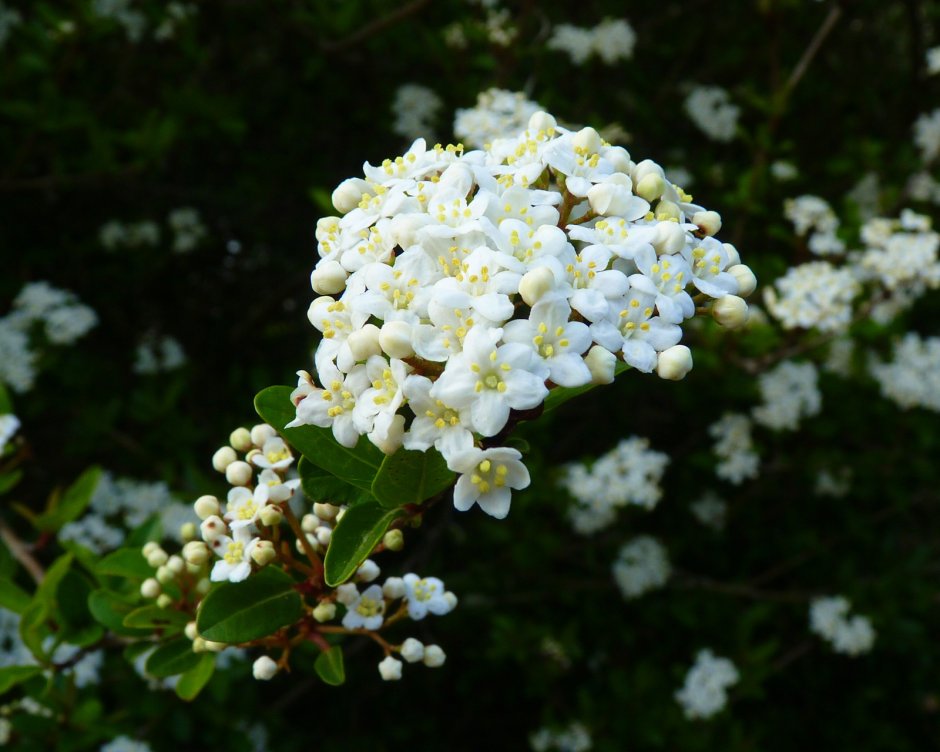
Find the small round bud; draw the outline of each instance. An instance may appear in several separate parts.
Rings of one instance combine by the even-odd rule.
[[[366,360],[371,356],[381,354],[382,350],[379,341],[379,329],[373,324],[367,324],[349,334],[346,341],[355,361],[362,361]]]
[[[148,565],[153,568],[158,568],[165,564],[169,558],[167,553],[163,549],[158,547],[150,552],[150,554],[146,557]]]
[[[402,446],[405,427],[405,420],[403,415],[394,415],[385,435],[381,436],[374,431],[367,435],[369,440],[386,455],[392,455]]]
[[[654,173],[650,173],[646,175],[636,184],[635,191],[637,195],[649,202],[655,201],[661,197],[665,187],[665,180],[658,174]]]
[[[165,593],[161,593],[156,600],[156,604],[159,608],[164,609],[168,608],[172,605],[173,601],[172,597]]]
[[[401,646],[400,653],[403,659],[410,663],[415,663],[421,661],[424,656],[424,645],[418,640],[414,638],[407,638]]]
[[[714,211],[702,211],[694,214],[692,218],[692,223],[696,225],[706,236],[714,236],[721,229],[722,223],[720,215]]]
[[[145,544],[142,549],[142,554],[145,559],[154,551],[160,548],[159,544],[155,542],[151,541]]]
[[[202,521],[212,516],[216,516],[220,514],[220,502],[214,495],[202,495],[194,504],[194,510],[197,515]]]
[[[173,554],[168,560],[166,566],[173,574],[180,574],[185,569],[185,561],[178,555]]]
[[[201,571],[202,567],[201,565],[192,563],[187,561],[185,567],[187,573],[194,575],[198,574]]]
[[[404,596],[406,592],[404,581],[401,577],[388,577],[382,587],[383,595],[387,598],[392,600],[400,598]]]
[[[325,547],[329,545],[333,532],[331,528],[324,526],[320,526],[315,532],[316,539],[321,545]]]
[[[444,594],[444,599],[448,606],[450,611],[456,608],[458,604],[458,598],[454,593],[450,591],[446,591]]]
[[[209,554],[206,544],[201,541],[192,541],[185,544],[182,550],[182,557],[186,563],[198,566],[203,564],[207,561]]]
[[[675,345],[660,353],[656,368],[657,375],[661,378],[669,380],[681,380],[692,370],[693,362],[690,349],[684,345]]]
[[[585,127],[575,134],[572,141],[573,146],[577,149],[584,149],[589,154],[597,153],[602,148],[602,140],[598,132],[593,127]]]
[[[203,637],[196,636],[192,642],[192,651],[195,653],[201,653],[206,652],[206,641]]]
[[[205,640],[204,646],[206,651],[211,652],[220,652],[227,647],[227,643]]]
[[[144,598],[152,599],[157,597],[161,591],[161,584],[154,578],[146,578],[141,585],[140,592]]]
[[[339,507],[333,504],[325,503],[315,502],[313,506],[313,512],[319,519],[325,521],[334,519],[337,515],[339,511]],[[319,521],[315,526],[315,527],[319,525]]]
[[[652,174],[656,175],[665,182],[665,173],[662,167],[654,161],[649,159],[644,159],[635,166],[631,176],[635,185],[639,185],[645,177]]]
[[[540,266],[525,273],[519,283],[519,292],[526,305],[533,306],[546,294],[556,287],[556,283],[554,275],[548,267]]]
[[[436,645],[425,646],[423,661],[426,666],[433,668],[442,666],[446,660],[446,655],[442,649]]]
[[[234,486],[246,486],[251,482],[253,475],[252,467],[247,462],[241,461],[237,461],[228,465],[225,471],[225,475],[227,482]]]
[[[304,532],[309,533],[313,532],[320,526],[321,522],[318,515],[309,514],[305,514],[301,520],[301,527]],[[313,508],[316,509],[316,503]]]
[[[338,602],[348,607],[359,598],[358,587],[352,583],[346,583],[336,588],[336,598]]]
[[[599,345],[594,345],[589,351],[584,359],[592,377],[592,383],[597,385],[608,384],[614,382],[617,358],[614,354],[605,348]]]
[[[184,631],[185,636],[192,641],[198,636],[197,626],[195,621],[191,621],[186,624]]]
[[[711,313],[714,319],[721,325],[730,329],[736,329],[742,327],[746,323],[748,316],[748,307],[746,302],[740,297],[733,295],[725,295],[714,302]]]
[[[381,328],[379,336],[379,343],[381,348],[390,358],[406,358],[415,354],[412,343],[412,327],[408,322],[397,320],[385,322]]]
[[[378,565],[370,559],[366,559],[356,572],[356,576],[359,581],[366,582],[371,582],[379,576],[381,571]]]
[[[662,255],[667,254],[675,254],[681,251],[685,247],[686,241],[686,236],[685,231],[678,223],[668,222],[660,222],[655,227],[655,236],[653,240],[654,247],[658,254]]]
[[[157,581],[163,585],[167,585],[175,580],[175,575],[169,568],[164,565],[157,568],[156,577]]]
[[[757,284],[756,277],[751,269],[747,265],[741,264],[737,264],[726,270],[738,281],[738,295],[745,298],[751,295],[756,288]]]
[[[671,201],[662,200],[656,205],[655,216],[656,220],[667,221],[673,220],[678,221],[681,217],[681,210],[677,204]]]
[[[265,525],[270,527],[277,526],[281,521],[284,515],[278,506],[269,504],[263,507],[259,515],[261,522]]]
[[[223,520],[217,516],[211,516],[202,522],[200,529],[203,540],[210,544],[214,541],[226,531],[226,526]]]
[[[195,588],[195,592],[199,595],[206,595],[209,591],[211,587],[211,581],[206,577],[197,582]]]
[[[276,436],[277,434],[276,430],[270,425],[262,423],[253,426],[250,432],[251,442],[257,447],[263,447],[266,441]]]
[[[383,538],[383,543],[386,549],[393,551],[401,551],[404,546],[404,537],[403,532],[399,529],[394,529],[386,532]]]
[[[735,246],[729,243],[723,243],[722,245],[728,259],[727,264],[730,267],[741,263],[740,255]]]
[[[253,548],[251,554],[251,559],[262,568],[274,560],[278,556],[272,542],[267,540],[261,540]]]
[[[276,662],[268,656],[262,656],[254,661],[252,668],[253,675],[256,680],[267,681],[273,678],[278,671],[278,666]]]
[[[336,612],[336,605],[331,602],[321,602],[313,610],[313,616],[316,621],[322,623],[332,620],[335,616]]]
[[[331,295],[341,292],[345,287],[348,276],[348,272],[336,260],[321,260],[311,274],[311,288],[320,295]]]
[[[229,465],[237,460],[237,455],[234,449],[229,446],[224,446],[217,450],[212,457],[212,467],[219,472],[224,472]]]
[[[245,427],[239,427],[230,434],[229,441],[230,445],[238,452],[247,452],[252,446],[250,432]]]
[[[188,542],[194,540],[198,534],[198,529],[194,522],[187,522],[180,526],[180,537],[183,542]]]
[[[339,212],[344,214],[356,208],[365,193],[370,191],[370,186],[366,181],[360,178],[349,178],[340,183],[331,195],[331,200],[333,205]]]
[[[388,656],[378,664],[378,670],[383,680],[390,681],[400,680],[402,675],[402,662],[390,656]]]
[[[528,122],[528,130],[537,132],[542,131],[549,132],[554,130],[557,126],[557,120],[550,114],[543,111],[538,111],[531,115]]]
[[[636,166],[631,159],[629,152],[624,148],[620,146],[613,146],[606,148],[603,154],[604,158],[611,163],[615,170],[628,176],[631,175]]]

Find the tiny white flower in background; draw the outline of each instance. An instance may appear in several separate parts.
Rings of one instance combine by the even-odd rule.
[[[342,625],[347,629],[355,629],[360,628],[370,630],[377,630],[384,622],[385,604],[383,590],[380,585],[371,585],[360,594],[355,585],[351,585],[344,594],[344,600],[339,601],[346,605],[347,611],[342,620]]]
[[[730,142],[734,137],[740,112],[739,107],[731,103],[729,91],[717,86],[697,86],[691,90],[684,103],[686,113],[697,127],[711,139],[721,142]]]
[[[386,656],[378,665],[378,669],[383,680],[390,681],[401,680],[403,663],[391,656]]]
[[[167,220],[173,234],[173,250],[177,253],[186,253],[195,249],[207,233],[197,210],[190,207],[183,207],[171,211]]]
[[[130,738],[122,735],[101,746],[99,752],[151,752],[151,748],[147,743]]]
[[[928,114],[926,113],[919,116],[914,125],[914,140],[921,153],[921,158],[924,163],[929,163],[940,154],[940,107]]]
[[[454,490],[454,506],[460,511],[468,511],[476,502],[488,515],[501,519],[507,517],[511,501],[510,489],[522,490],[530,484],[530,475],[521,461],[521,453],[514,449],[501,447],[482,450],[474,447],[448,458],[447,463],[450,469],[460,474]]]
[[[16,415],[12,414],[4,414],[0,416],[0,452],[4,447],[10,441],[19,429],[21,425],[20,421]]]
[[[586,752],[592,748],[592,738],[587,728],[579,722],[573,722],[561,730],[545,728],[540,729],[529,737],[530,746],[534,752],[550,752],[554,749],[558,752]]]
[[[785,329],[802,328],[806,329],[815,328],[825,332],[841,331],[849,325],[852,315],[852,303],[861,290],[855,274],[850,270],[836,267],[825,261],[816,261],[792,267],[770,287],[764,288],[764,300],[768,311]]]
[[[851,485],[852,475],[851,468],[844,467],[836,471],[832,471],[825,469],[818,472],[815,480],[814,491],[818,496],[829,496],[835,498],[843,498],[848,494],[851,489]]]
[[[794,225],[794,229],[797,235],[805,235],[812,231],[828,234],[834,233],[839,225],[839,221],[831,207],[825,200],[817,196],[807,194],[785,200],[784,205],[784,213],[787,219]]]
[[[434,126],[443,103],[439,96],[431,89],[422,85],[410,83],[399,86],[395,93],[391,109],[393,115],[395,119],[391,129],[394,133],[410,140],[423,136],[433,138]]]
[[[449,613],[452,609],[452,605],[445,596],[445,590],[443,582],[435,577],[420,578],[417,574],[410,573],[403,576],[405,588],[405,597],[410,618],[421,621],[429,612],[436,615],[443,615]]]
[[[698,719],[707,719],[720,712],[727,705],[727,689],[739,681],[739,674],[735,666],[729,659],[715,656],[711,650],[703,649],[697,654],[695,663],[689,670],[682,688],[675,693],[676,700],[682,707],[686,717],[691,720]]]
[[[777,180],[782,182],[795,179],[799,173],[797,168],[793,163],[782,160],[778,160],[771,163],[770,168],[771,175]]]
[[[666,548],[657,540],[649,536],[639,536],[634,538],[621,548],[613,565],[613,576],[622,595],[627,599],[637,598],[646,593],[664,587],[671,574],[671,569]]]
[[[914,332],[908,332],[894,347],[892,361],[882,362],[873,359],[869,367],[871,374],[880,385],[882,395],[904,408],[920,407],[940,412],[940,338],[934,337],[922,338]]]
[[[689,506],[692,513],[700,523],[707,527],[717,531],[723,530],[726,523],[728,507],[727,502],[712,491],[708,491]]]
[[[541,108],[537,103],[527,99],[524,93],[492,88],[478,94],[476,105],[472,108],[458,109],[455,116],[454,133],[463,142],[474,148],[481,147],[498,138],[504,138],[514,134],[525,128],[531,116]]]
[[[612,65],[621,60],[631,59],[636,41],[636,35],[631,25],[624,19],[613,19],[607,18],[594,27],[579,27],[568,24],[559,24],[555,26],[547,43],[548,48],[568,54],[572,62],[576,65],[584,64],[592,56],[597,55],[605,65]]]
[[[186,356],[181,344],[175,338],[168,336],[155,337],[149,335],[138,346],[135,352],[135,358],[133,369],[135,373],[148,375],[171,371],[184,365],[186,361]]]
[[[739,486],[744,480],[758,477],[759,457],[754,449],[751,434],[751,421],[746,415],[731,413],[727,413],[709,427],[709,435],[716,440],[713,450],[720,460],[715,469],[716,476]]]
[[[762,404],[752,409],[752,415],[756,423],[775,430],[796,430],[802,418],[814,416],[821,411],[821,394],[818,388],[818,373],[813,362],[797,363],[785,360],[772,370],[762,374],[759,379]]]
[[[940,73],[940,45],[927,50],[925,55],[926,61],[926,66],[928,75],[934,75]]]
[[[831,644],[835,652],[855,656],[870,651],[873,646],[876,634],[868,618],[860,615],[847,618],[852,604],[843,596],[817,598],[812,601],[809,613],[810,629]]]
[[[20,13],[14,9],[9,8],[4,4],[0,2],[0,50],[4,47],[10,36],[12,30],[23,21]]]

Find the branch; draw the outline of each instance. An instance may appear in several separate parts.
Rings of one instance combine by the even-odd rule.
[[[326,52],[336,52],[355,45],[378,33],[387,27],[399,22],[428,4],[430,0],[413,0],[412,2],[366,25],[356,32],[335,42],[323,42],[322,49]]]
[[[28,572],[37,585],[41,584],[45,576],[45,571],[39,562],[34,558],[27,545],[20,540],[5,521],[0,520],[0,537],[13,556]]]

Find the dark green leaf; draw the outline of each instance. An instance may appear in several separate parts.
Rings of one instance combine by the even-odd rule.
[[[175,688],[177,695],[182,699],[188,701],[194,700],[211,678],[215,669],[215,655],[211,653],[202,653],[199,662],[180,676]]]
[[[8,691],[14,686],[42,672],[41,666],[9,666],[0,669],[0,696]]]
[[[396,507],[410,503],[419,503],[446,489],[453,483],[455,475],[447,466],[443,457],[434,448],[424,452],[400,449],[392,455],[386,457],[373,481],[372,494],[383,507]]]
[[[197,619],[198,634],[208,640],[232,644],[247,642],[267,636],[281,628],[297,621],[303,614],[303,604],[300,596],[294,588],[294,581],[281,570],[269,566],[240,583],[223,582],[214,587],[202,602]]]
[[[324,561],[326,583],[332,587],[339,585],[353,575],[357,569],[381,540],[392,521],[404,512],[399,509],[386,509],[374,502],[368,502],[349,508],[334,529]]]
[[[342,649],[338,646],[334,646],[319,655],[314,663],[314,667],[317,674],[325,683],[334,686],[338,686],[343,684],[345,680],[345,673]]]
[[[163,609],[155,605],[147,605],[130,611],[122,621],[124,627],[143,629],[168,629],[173,627],[182,628],[191,619],[187,614],[170,608]]]
[[[37,518],[34,523],[37,528],[44,531],[56,531],[65,524],[76,519],[85,511],[98,484],[102,470],[98,467],[91,467],[84,472],[62,495],[50,508]]]
[[[136,548],[123,548],[115,551],[102,559],[98,564],[96,570],[99,575],[111,575],[138,580],[143,580],[154,576],[155,570],[148,565],[140,549]]]
[[[12,402],[9,396],[9,393],[2,383],[0,383],[0,414],[9,414],[13,412],[13,407]]]
[[[18,614],[22,614],[31,601],[31,596],[12,582],[5,580],[0,580],[0,608],[12,611]]]
[[[132,629],[124,626],[124,618],[136,608],[134,604],[127,601],[123,596],[106,590],[99,590],[91,593],[88,598],[88,606],[91,613],[97,621],[118,635],[131,636],[139,636],[148,634],[153,630],[145,629]]]
[[[302,456],[298,466],[303,491],[306,496],[316,502],[353,505],[372,499],[371,493],[347,483]]]
[[[5,493],[13,488],[18,483],[22,476],[22,470],[15,470],[0,476],[0,494]]]
[[[185,637],[180,637],[158,647],[147,659],[145,665],[146,673],[156,678],[164,678],[183,673],[190,670],[200,662],[201,655],[193,652],[191,641]]]

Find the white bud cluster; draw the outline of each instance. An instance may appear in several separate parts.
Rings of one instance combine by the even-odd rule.
[[[154,576],[146,578],[141,585],[140,592],[143,597],[155,601],[157,606],[163,609],[168,609],[176,603],[180,592],[190,592],[200,596],[208,592],[210,584],[207,570],[204,565],[205,559],[197,564],[186,558],[186,548],[179,554],[170,555],[157,543],[152,541],[142,546],[141,553],[149,567],[155,570]]]
[[[360,591],[356,583],[350,582],[339,586],[336,590],[336,601],[346,608],[342,620],[342,626],[347,629],[358,629],[377,630],[381,628],[393,604],[400,601],[400,607],[406,611],[409,618],[416,621],[425,618],[428,614],[443,615],[451,612],[457,606],[457,596],[446,589],[442,581],[435,577],[420,577],[412,572],[400,577],[388,577],[382,585],[372,584]],[[373,582],[380,576],[380,568],[369,559],[357,571],[356,579],[364,583]],[[329,618],[335,617],[335,612]]]
[[[848,616],[852,604],[843,596],[815,598],[810,607],[809,618],[811,631],[828,641],[835,652],[855,656],[870,651],[874,643],[876,634],[870,620],[866,616],[856,615],[850,618]]]

